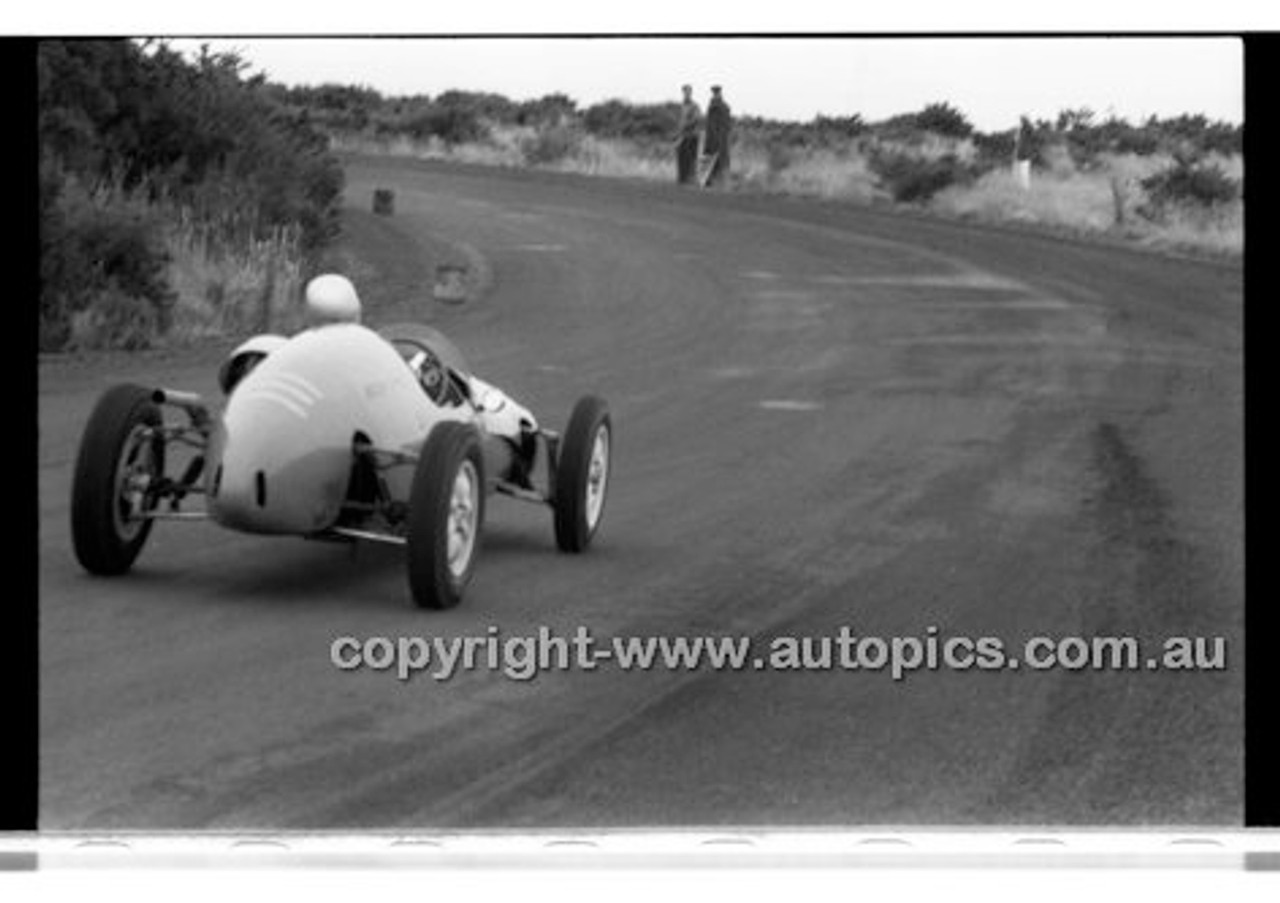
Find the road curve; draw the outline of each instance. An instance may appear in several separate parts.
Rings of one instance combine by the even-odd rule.
[[[580,393],[608,398],[618,427],[613,483],[599,543],[584,557],[556,553],[548,513],[504,499],[492,503],[477,577],[461,607],[439,614],[411,607],[399,551],[247,537],[208,525],[160,524],[131,575],[103,581],[81,573],[70,551],[68,497],[78,435],[100,390],[123,379],[215,393],[215,369],[225,345],[181,353],[43,360],[40,367],[41,829],[436,828],[673,825],[1239,824],[1242,816],[1243,493],[1242,280],[1239,267],[808,201],[709,194],[665,186],[389,160],[350,162],[348,243],[338,260],[365,289],[370,322],[417,315],[447,330],[481,373],[559,428]],[[899,680],[871,671],[570,670],[518,681],[480,668],[440,681],[334,668],[328,652],[335,636],[533,636],[542,626],[569,636],[581,625],[595,636],[834,636],[996,636],[1011,647],[1031,636],[1223,636],[1227,667],[1206,673],[922,669]],[[462,307],[432,302],[430,258],[445,242],[485,264],[485,291]],[[364,214],[375,186],[396,190],[394,218]]]

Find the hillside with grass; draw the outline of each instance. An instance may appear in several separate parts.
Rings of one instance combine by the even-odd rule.
[[[729,190],[806,196],[867,205],[900,205],[955,217],[1039,226],[1074,234],[1101,234],[1158,248],[1228,256],[1240,255],[1243,244],[1243,127],[1192,114],[1137,123],[1082,108],[1062,110],[1053,121],[1023,118],[1020,128],[986,134],[973,127],[965,113],[945,101],[872,123],[857,115],[819,116],[809,122],[786,122],[739,114],[735,120]],[[500,95],[452,90],[436,96],[384,97],[370,88],[324,85],[277,89],[282,103],[307,113],[341,151],[446,159],[499,166],[539,168],[606,176],[673,181],[672,144],[679,104],[634,104],[616,99],[582,108],[564,93],[518,103]]]
[[[162,42],[119,40],[43,40],[38,49],[39,100],[40,350],[170,346],[264,330],[289,331],[297,325],[301,288],[339,232],[343,153],[385,154],[666,182],[674,181],[673,143],[679,104],[636,104],[617,99],[583,107],[564,93],[518,102],[497,94],[450,90],[438,95],[384,96],[371,88],[342,85],[289,87],[246,73],[249,65],[235,54],[203,52],[185,57]],[[840,203],[909,208],[938,215],[1105,236],[1159,248],[1238,257],[1243,247],[1243,127],[1192,115],[1134,123],[1082,109],[1062,111],[1054,121],[1023,119],[1020,129],[984,134],[956,106],[941,102],[873,123],[858,115],[820,116],[806,123],[769,120],[739,109],[734,125],[729,191],[805,196]]]

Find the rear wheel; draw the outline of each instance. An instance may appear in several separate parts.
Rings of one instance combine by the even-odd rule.
[[[602,518],[610,473],[613,434],[610,414],[606,403],[598,397],[586,396],[575,405],[562,441],[556,474],[553,503],[556,541],[559,548],[566,552],[582,552],[589,546]]]
[[[74,472],[71,509],[73,549],[80,564],[91,573],[99,575],[119,575],[129,570],[147,540],[153,522],[144,516],[155,507],[157,500],[154,490],[163,476],[165,444],[160,431],[162,416],[149,391],[137,385],[119,385],[105,392],[95,407],[82,438]]]
[[[438,609],[451,608],[459,603],[474,571],[483,521],[485,492],[483,461],[479,436],[474,428],[466,424],[447,422],[436,426],[429,435],[418,462],[411,492],[407,539],[409,584],[414,602],[420,607]]]

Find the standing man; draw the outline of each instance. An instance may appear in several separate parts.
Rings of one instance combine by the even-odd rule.
[[[707,186],[722,184],[728,175],[730,161],[731,111],[721,94],[721,86],[717,85],[711,88],[712,94],[707,110],[703,153],[713,161],[707,179]]]
[[[690,184],[695,181],[699,144],[699,129],[701,122],[701,111],[692,96],[692,87],[686,84],[682,86],[683,98],[675,141],[677,169],[677,180],[679,184]]]

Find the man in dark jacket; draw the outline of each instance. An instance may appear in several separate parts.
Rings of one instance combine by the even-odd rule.
[[[682,87],[683,97],[675,140],[677,164],[677,179],[679,184],[690,184],[695,181],[699,143],[699,129],[701,122],[701,111],[692,97],[692,88],[689,84]]]
[[[721,86],[712,86],[712,96],[707,107],[705,134],[703,153],[712,160],[712,166],[707,178],[707,185],[720,185],[727,179],[730,161],[731,111],[721,94]]]

